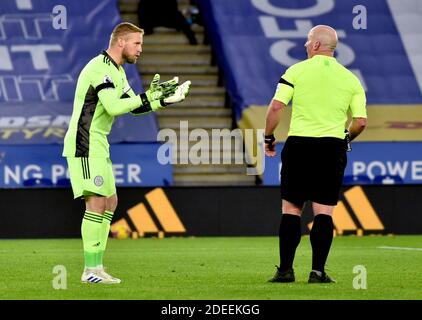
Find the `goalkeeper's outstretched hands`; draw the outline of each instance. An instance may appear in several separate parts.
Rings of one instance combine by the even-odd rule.
[[[148,90],[144,93],[140,95],[142,101],[142,105],[138,108],[131,111],[132,114],[137,115],[148,113],[152,111],[156,111],[162,109],[167,106],[176,103],[180,102],[184,100],[188,94],[191,81],[186,81],[180,85],[178,76],[173,78],[173,79],[160,83],[160,74],[155,74],[151,82]]]

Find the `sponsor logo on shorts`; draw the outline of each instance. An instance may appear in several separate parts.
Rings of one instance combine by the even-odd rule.
[[[99,187],[103,185],[104,181],[105,180],[101,177],[103,176],[96,176],[94,179],[94,184]]]

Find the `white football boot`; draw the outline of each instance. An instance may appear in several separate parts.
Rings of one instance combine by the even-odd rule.
[[[92,283],[113,284],[117,284],[121,282],[121,280],[117,278],[115,278],[106,273],[103,269],[90,268],[86,268],[83,273],[81,277],[81,282],[86,283]]]
[[[117,278],[112,276],[106,272],[105,272],[104,268],[99,268],[97,272],[97,274],[101,276],[111,282],[108,282],[112,284],[117,284],[121,283],[121,279]]]

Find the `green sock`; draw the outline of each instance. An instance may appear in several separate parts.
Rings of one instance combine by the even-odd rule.
[[[112,220],[113,214],[113,212],[107,211],[104,212],[102,223],[101,226],[101,234],[99,250],[97,257],[96,265],[101,268],[103,264],[103,256],[106,248],[107,242],[109,235],[110,225]]]
[[[101,229],[103,218],[101,214],[93,212],[86,211],[83,218],[82,223],[81,230],[84,250],[85,264],[85,268],[92,268],[96,267],[97,263],[97,257],[99,249],[101,242]]]

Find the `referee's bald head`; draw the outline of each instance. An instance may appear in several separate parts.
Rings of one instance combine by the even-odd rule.
[[[325,25],[317,25],[310,30],[308,34],[308,39],[305,45],[307,50],[308,58],[312,58],[314,55],[321,54],[330,56],[334,56],[334,51],[337,45],[338,39],[336,31],[332,27]]]

